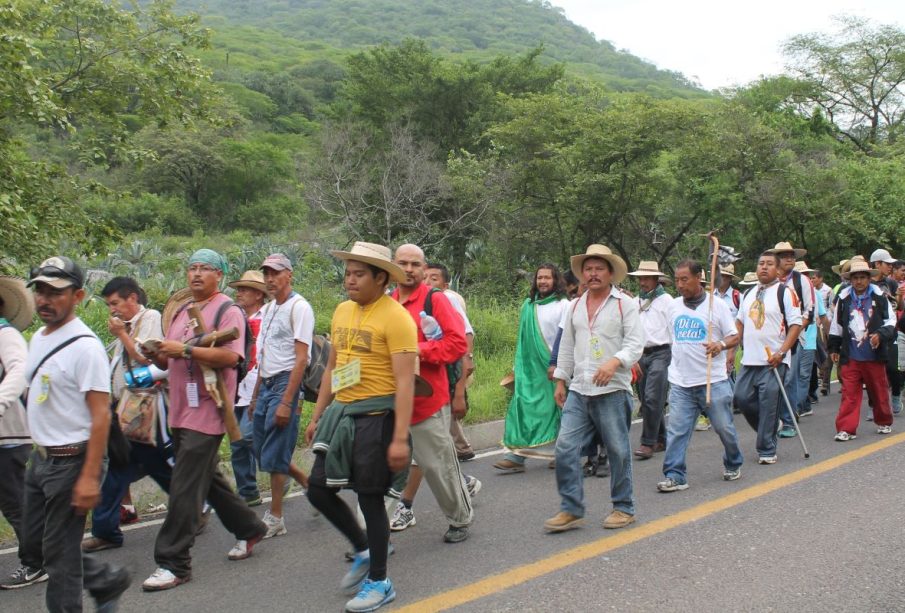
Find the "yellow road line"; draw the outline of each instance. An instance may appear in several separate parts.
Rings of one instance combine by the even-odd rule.
[[[685,510],[561,552],[548,557],[427,598],[397,609],[400,613],[421,613],[427,611],[442,611],[501,592],[507,589],[669,530],[701,519],[837,468],[901,443],[905,441],[905,433],[901,433],[764,482],[756,484],[723,497],[706,502]]]

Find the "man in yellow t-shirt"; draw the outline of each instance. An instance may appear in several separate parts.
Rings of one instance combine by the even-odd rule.
[[[355,552],[351,569],[341,581],[340,588],[347,593],[357,595],[346,604],[346,611],[372,611],[394,600],[396,595],[386,570],[389,534],[389,526],[383,495],[390,492],[394,474],[405,470],[410,462],[409,428],[413,406],[415,365],[418,348],[416,324],[406,310],[384,293],[388,284],[405,280],[405,273],[391,261],[389,248],[357,241],[350,252],[334,251],[334,256],[345,261],[344,287],[350,299],[337,307],[332,320],[332,347],[312,419],[306,431],[306,440],[314,449],[316,457],[309,479],[308,499],[353,545]],[[361,529],[352,510],[338,496],[339,488],[346,486],[357,492],[367,531]]]

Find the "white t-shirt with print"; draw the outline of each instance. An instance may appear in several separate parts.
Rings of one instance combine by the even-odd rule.
[[[787,336],[787,331],[779,305],[778,298],[779,283],[774,283],[764,290],[762,307],[757,305],[757,298],[761,285],[752,286],[743,299],[737,317],[744,327],[742,364],[748,366],[766,366],[768,357],[765,348],[769,347],[771,352],[779,351]],[[802,321],[801,309],[797,294],[793,289],[786,287],[783,298],[788,325],[801,325]],[[786,354],[783,362],[787,365],[791,365],[791,352]]]
[[[707,341],[707,333],[709,322],[709,300],[705,299],[703,303],[692,309],[686,306],[682,297],[677,297],[672,300],[668,310],[668,329],[672,342],[672,356],[668,371],[668,379],[670,384],[682,387],[691,387],[705,385],[707,380],[707,354],[703,346]],[[713,303],[713,321],[712,340],[718,341],[737,333],[731,311],[723,300],[717,299]],[[714,383],[728,379],[724,359],[713,358],[711,370],[711,382]]]
[[[92,421],[86,397],[88,391],[110,393],[110,367],[104,346],[95,334],[80,319],[76,318],[50,334],[45,335],[43,326],[30,340],[26,376],[32,373],[42,358],[65,341],[73,337],[86,334],[91,336],[78,339],[55,354],[45,362],[30,381],[27,410],[28,425],[35,443],[42,446],[58,446],[79,443],[89,440]]]
[[[282,305],[273,300],[266,304],[262,310],[262,317],[261,329],[257,339],[258,376],[267,378],[283,372],[292,370],[295,364],[295,341],[305,343],[308,347],[308,357],[310,361],[315,321],[312,306],[301,296],[294,291]]]

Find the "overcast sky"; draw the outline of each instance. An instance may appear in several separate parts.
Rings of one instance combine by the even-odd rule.
[[[905,27],[905,0],[762,0],[750,3],[731,0],[550,0],[552,5],[564,8],[567,17],[595,34],[597,38],[611,41],[617,49],[624,49],[665,69],[676,70],[699,82],[708,89],[744,84],[763,76],[782,72],[783,63],[779,48],[782,42],[795,34],[835,30],[831,16],[842,14],[865,16],[876,22]]]

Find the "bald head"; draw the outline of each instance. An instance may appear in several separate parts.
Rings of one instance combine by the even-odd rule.
[[[425,277],[426,267],[425,256],[423,250],[415,244],[405,244],[398,247],[395,252],[394,259],[395,263],[402,268],[406,275],[406,281],[399,284],[407,288],[413,288],[423,283]]]

